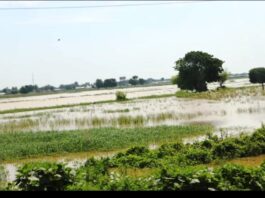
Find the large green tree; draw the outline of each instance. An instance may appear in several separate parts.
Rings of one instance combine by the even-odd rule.
[[[265,68],[260,67],[258,68],[254,68],[249,71],[249,78],[251,83],[260,83],[262,85],[262,89],[264,90],[265,76]]]
[[[198,51],[192,51],[188,53],[183,57],[176,61],[176,64],[175,69],[179,71],[178,77],[177,80],[177,85],[182,89],[201,91],[206,91],[207,89],[207,83],[219,81],[219,74],[223,71],[222,64],[225,62],[215,57],[214,56],[204,52]]]

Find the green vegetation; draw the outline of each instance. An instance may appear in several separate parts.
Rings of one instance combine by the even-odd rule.
[[[179,166],[192,166],[202,164],[207,164],[212,163],[216,161],[232,159],[242,157],[255,156],[265,154],[265,128],[262,128],[258,130],[252,135],[250,136],[243,135],[239,137],[235,138],[230,137],[225,139],[210,135],[206,140],[192,144],[188,144],[184,145],[182,143],[166,144],[163,145],[158,149],[152,151],[145,147],[137,147],[129,149],[126,153],[119,153],[109,161],[112,167],[126,167],[145,168],[162,167],[167,164],[172,165],[173,164]]]
[[[262,85],[262,89],[264,90],[265,76],[265,68],[254,68],[250,70],[249,73],[249,78],[251,83],[260,83]]]
[[[178,113],[180,114],[172,113],[164,113],[152,114],[144,116],[140,115],[133,116],[127,115],[122,114],[108,119],[103,117],[97,117],[85,118],[87,117],[80,118],[76,118],[73,120],[70,118],[61,118],[51,119],[51,114],[47,113],[38,118],[28,118],[26,115],[24,119],[16,119],[2,123],[0,123],[0,133],[21,132],[26,132],[35,131],[42,130],[40,131],[55,130],[59,130],[62,128],[74,126],[77,129],[93,128],[106,127],[142,127],[151,124],[156,125],[168,120],[174,121],[185,120],[190,120],[200,116],[205,115],[201,112],[196,112],[192,113]],[[110,110],[104,113],[124,113],[129,112],[129,109],[122,109],[120,110]],[[225,115],[225,111],[221,114]],[[44,126],[47,128],[42,128]]]
[[[196,191],[216,191],[239,190],[265,191],[265,162],[259,166],[253,167],[247,167],[231,164],[226,164],[220,167],[212,167],[208,164],[216,160],[229,159],[237,157],[250,156],[257,155],[265,153],[265,127],[257,130],[250,136],[243,135],[236,138],[227,138],[225,139],[210,135],[205,141],[185,145],[181,143],[167,144],[162,145],[159,149],[153,150],[141,146],[133,147],[125,152],[116,154],[113,158],[102,158],[97,160],[93,158],[88,159],[85,164],[73,171],[73,175],[69,176],[70,172],[63,171],[58,174],[56,174],[56,167],[59,166],[64,170],[64,166],[59,164],[29,165],[22,166],[19,170],[20,173],[16,181],[20,181],[20,190],[28,190],[29,187],[34,190],[40,190],[36,186],[40,187],[43,190],[47,190],[50,183],[42,183],[42,178],[49,178],[48,181],[54,182],[56,177],[64,181],[58,184],[54,184],[53,188],[67,190],[116,190],[114,191],[127,190],[131,191],[140,190],[158,190],[177,191],[181,190]],[[132,175],[132,168],[142,170],[141,175],[136,177]],[[61,178],[59,176],[64,174]]]
[[[219,72],[219,77],[218,81],[221,89],[222,88],[224,87],[223,83],[224,85],[225,81],[227,81],[229,77],[229,72],[228,71],[224,71],[220,73]]]
[[[137,98],[140,99],[154,99],[163,98],[172,97],[176,95],[174,94],[163,94],[159,95],[156,95],[144,96]]]
[[[202,91],[206,91],[207,89],[207,83],[215,82],[219,80],[220,79],[219,74],[223,71],[222,64],[224,63],[223,61],[213,57],[214,56],[207,53],[199,51],[192,51],[186,54],[185,54],[184,58],[180,58],[177,62],[176,60],[176,65],[175,69],[179,72],[177,80],[177,84],[180,89],[189,90]]]
[[[164,126],[144,128],[126,128],[122,129],[114,128],[102,128],[76,131],[52,132],[31,132],[23,133],[19,132],[9,133],[4,133],[0,134],[0,161],[21,158],[27,158],[35,156],[78,152],[87,151],[112,151],[131,147],[131,146],[155,144],[162,144],[166,142],[173,142],[180,141],[181,139],[205,134],[212,131],[214,127],[207,125],[195,125],[191,126]]]
[[[22,168],[18,170],[17,179],[15,180],[15,184],[21,189],[28,191],[61,191],[65,190],[67,185],[69,185],[73,184],[74,175],[72,169],[68,168],[63,164],[41,163],[36,163],[34,164],[27,164]]]
[[[131,111],[127,108],[125,109],[121,109],[111,110],[107,110],[103,112],[107,113],[127,113]]]
[[[199,99],[218,100],[226,98],[230,98],[246,96],[256,96],[263,95],[265,94],[261,93],[260,92],[256,86],[253,86],[251,87],[230,88],[227,88],[210,91],[204,92],[194,92],[182,90],[175,93],[178,98],[184,98]]]
[[[123,101],[127,100],[126,95],[127,94],[121,91],[117,91],[116,94],[116,100],[119,101]]]

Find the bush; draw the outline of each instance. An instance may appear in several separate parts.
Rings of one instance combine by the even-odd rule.
[[[27,164],[18,169],[18,173],[16,177],[15,183],[21,190],[32,191],[61,191],[65,190],[67,186],[73,183],[74,174],[72,173],[72,169],[68,168],[63,164],[43,163],[35,163],[31,164]]]
[[[126,95],[124,92],[118,91],[116,93],[116,100],[118,101],[122,101],[127,100]]]
[[[203,164],[210,163],[212,160],[212,155],[210,151],[209,150],[197,149],[189,149],[187,152],[187,154],[185,156],[188,161],[190,161],[190,164]]]

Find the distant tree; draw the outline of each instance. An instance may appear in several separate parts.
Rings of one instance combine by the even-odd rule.
[[[139,83],[138,76],[134,75],[136,76],[134,76],[130,79],[129,80],[129,84],[134,85],[140,84]]]
[[[10,94],[11,92],[11,91],[8,87],[6,88],[5,88],[1,91],[4,92],[6,94]]]
[[[12,87],[11,90],[11,94],[18,94],[19,91],[17,87]]]
[[[220,88],[222,88],[224,83],[225,83],[225,80],[226,82],[229,76],[229,72],[228,71],[224,71],[220,73],[219,76],[218,83],[219,81]]]
[[[38,89],[41,91],[54,91],[55,89],[55,87],[50,85],[45,85],[47,86],[44,86]]]
[[[38,89],[38,88],[35,84],[34,86],[32,85],[24,85],[26,86],[22,86],[19,91],[21,94],[26,94],[31,92],[39,90]]]
[[[59,88],[65,90],[73,90],[77,88],[75,87],[79,86],[75,83],[72,84],[62,85],[61,84]]]
[[[132,79],[137,80],[138,80],[138,76],[136,75],[132,77]]]
[[[211,55],[207,53],[199,51],[192,51],[188,53],[183,57],[176,61],[176,64],[175,68],[178,72],[179,71],[177,83],[180,89],[194,90],[199,91],[206,91],[207,89],[207,83],[214,82],[218,81],[219,77],[219,72],[220,74],[223,70],[222,65],[224,63],[222,60],[215,58]]]
[[[108,88],[109,87],[116,87],[117,86],[117,82],[116,79],[110,78],[112,79],[105,79],[104,82],[104,87]]]
[[[100,88],[104,87],[104,84],[102,80],[101,79],[97,79],[95,83],[96,88]]]
[[[139,84],[142,85],[146,83],[146,81],[142,78],[139,79]]]
[[[78,87],[79,85],[79,83],[78,82],[74,82],[75,87]]]
[[[260,83],[262,85],[262,89],[264,90],[265,76],[265,68],[260,67],[258,68],[254,68],[249,71],[249,78],[251,83]]]

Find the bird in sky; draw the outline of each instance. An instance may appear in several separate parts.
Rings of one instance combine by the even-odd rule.
[[[59,38],[56,40],[59,42],[62,40]]]

